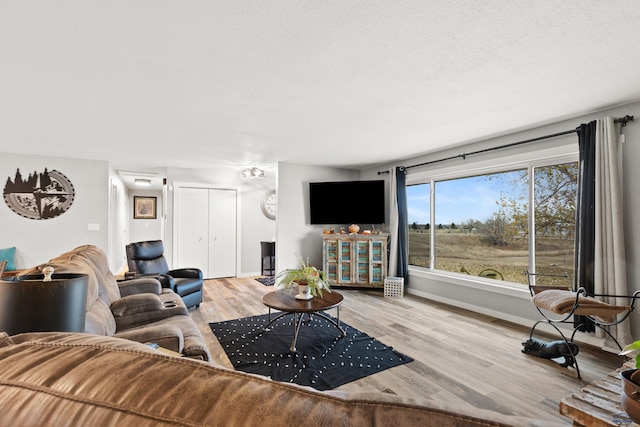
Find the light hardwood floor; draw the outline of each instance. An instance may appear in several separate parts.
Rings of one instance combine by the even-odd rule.
[[[491,409],[500,412],[571,424],[569,420],[557,413],[560,400],[621,365],[623,361],[619,356],[582,345],[578,357],[582,380],[576,379],[575,370],[563,368],[552,362],[521,353],[521,342],[528,337],[528,328],[486,316],[427,300],[406,295],[401,299],[384,298],[381,291],[349,290],[337,290],[345,296],[340,313],[341,320],[415,359],[411,362],[341,386],[337,390],[365,392],[377,391],[438,401],[454,402],[479,408]],[[263,295],[274,290],[250,278],[232,278],[205,281],[203,302],[198,310],[191,311],[190,315],[198,324],[216,361],[230,367],[229,362],[207,323],[268,313],[261,301]],[[328,313],[335,315],[335,309]]]

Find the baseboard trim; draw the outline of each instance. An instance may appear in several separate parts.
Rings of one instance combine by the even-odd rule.
[[[510,315],[470,304],[465,303],[425,292],[405,287],[405,293],[442,303],[467,310],[514,323],[523,326],[531,327],[532,323],[530,319]]]
[[[405,293],[429,300],[431,300],[452,306],[513,323],[530,329],[534,325],[535,320],[510,315],[470,304],[465,303],[425,292],[409,288],[405,288]],[[577,332],[574,338],[575,342],[595,347],[605,351],[617,353],[618,350],[605,347],[605,339],[596,337],[582,332]],[[555,336],[561,339],[553,327],[545,323],[540,323],[536,329],[536,333],[541,333],[552,337]],[[558,325],[566,335],[568,339],[573,331],[565,325]]]

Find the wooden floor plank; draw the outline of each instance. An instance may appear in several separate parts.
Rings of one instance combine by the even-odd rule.
[[[622,365],[623,361],[619,356],[586,346],[581,346],[578,359],[583,380],[576,379],[575,370],[563,368],[554,362],[523,354],[521,342],[528,338],[529,329],[511,323],[443,304],[407,295],[401,299],[384,298],[381,291],[355,290],[338,290],[346,297],[340,311],[340,319],[350,325],[412,357],[414,361],[341,386],[338,390],[348,391],[389,393],[438,401],[455,402],[462,405],[570,424],[570,420],[561,415],[558,409],[560,401]],[[189,312],[204,336],[216,362],[232,367],[208,325],[209,323],[268,313],[261,301],[263,295],[274,290],[250,278],[229,278],[205,281],[203,302],[199,309]],[[337,315],[335,308],[330,314]]]

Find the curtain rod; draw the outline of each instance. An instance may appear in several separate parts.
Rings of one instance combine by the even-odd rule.
[[[520,145],[565,135],[577,132],[578,128],[565,131],[516,142],[508,144],[475,151],[469,153],[465,153],[431,161],[404,167],[407,169],[433,164],[458,158],[465,160],[467,156],[488,152]],[[615,123],[621,123],[623,127],[630,121],[634,121],[634,116],[627,115],[625,116],[614,120]],[[378,175],[390,173],[387,169],[387,171],[377,171]]]

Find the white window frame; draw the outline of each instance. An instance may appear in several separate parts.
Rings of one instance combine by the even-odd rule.
[[[440,181],[526,169],[531,183],[533,168],[579,161],[579,156],[577,140],[574,135],[573,139],[565,137],[562,141],[555,140],[556,144],[547,144],[538,150],[524,149],[512,149],[492,152],[494,159],[486,154],[480,155],[476,158],[467,158],[455,164],[433,164],[414,171],[410,167],[407,172],[406,181],[407,186],[412,185],[430,183],[430,229],[435,230],[433,220],[435,216],[435,182]],[[409,264],[409,275],[425,278],[443,279],[459,285],[487,290],[491,289],[499,293],[512,294],[522,292],[523,284],[440,270],[435,268],[435,233],[430,233],[430,267],[421,267]],[[533,221],[529,221],[530,238],[529,243],[529,265],[534,265],[535,257],[535,234],[530,232],[534,226]],[[533,184],[529,184],[529,218],[533,218],[535,206],[533,202],[534,193]]]

